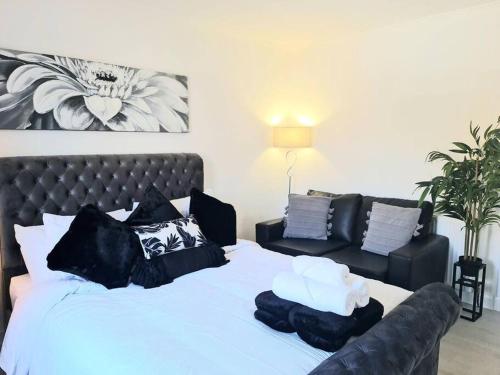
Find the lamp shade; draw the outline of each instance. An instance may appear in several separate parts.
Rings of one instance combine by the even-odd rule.
[[[273,146],[283,148],[300,148],[311,147],[312,143],[312,127],[290,127],[278,126],[273,128]]]

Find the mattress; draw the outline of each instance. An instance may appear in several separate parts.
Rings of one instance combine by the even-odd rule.
[[[274,331],[253,318],[255,309],[254,298],[260,292],[271,288],[274,274],[291,269],[291,257],[264,249],[252,241],[240,241],[237,246],[226,248],[229,263],[219,268],[209,268],[180,277],[172,283],[148,290],[132,284],[128,287],[109,290],[98,284],[73,279],[33,285],[26,293],[17,296],[16,304],[8,326],[0,358],[0,365],[8,374],[23,375],[89,375],[106,373],[107,375],[166,374],[307,374],[332,354],[309,346],[296,335]],[[409,296],[411,292],[370,279],[369,284],[372,296],[380,301],[388,312]]]
[[[13,277],[10,282],[9,293],[11,301],[12,306],[14,306],[17,299],[24,295],[30,291],[32,287],[32,282],[28,273],[22,275]]]

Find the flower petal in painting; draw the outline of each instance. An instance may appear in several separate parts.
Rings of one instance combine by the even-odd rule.
[[[28,127],[30,124],[29,119],[33,112],[32,93],[30,90],[25,90],[24,92],[15,94],[6,94],[0,95],[0,105],[1,127],[3,129],[19,129]]]
[[[159,91],[155,96],[159,98],[167,105],[171,107],[173,109],[179,112],[187,114],[189,110],[188,111],[188,106],[185,101],[182,100],[179,96],[175,95],[170,92],[166,90],[159,90]]]
[[[132,96],[138,97],[142,97],[151,96],[157,93],[160,90],[156,87],[151,87],[149,86],[139,90],[135,90],[132,92]]]
[[[2,60],[0,57],[0,81],[4,83],[6,83],[6,82],[8,78],[15,69],[22,65],[22,63],[18,61],[14,60]]]
[[[0,55],[11,58],[15,58],[15,54],[11,51],[5,50],[4,49],[0,49]]]
[[[171,77],[164,75],[157,75],[149,79],[150,85],[156,87],[166,89],[170,91],[174,94],[180,97],[184,98],[188,97],[188,91],[186,87],[182,83]]]
[[[22,53],[16,56],[16,57],[24,61],[37,63],[41,63],[54,64],[56,63],[54,59],[44,55],[31,53]]]
[[[10,93],[14,93],[19,92],[25,89],[36,81],[41,79],[48,78],[55,78],[58,73],[48,68],[37,65],[31,64],[27,64],[19,67],[14,70],[9,77],[7,81],[7,89]]]
[[[29,90],[25,90],[24,92],[12,94],[11,93],[7,93],[3,95],[0,95],[0,113],[3,112],[7,111],[12,109],[18,105],[33,93]]]
[[[111,129],[115,131],[134,131],[157,132],[160,130],[159,123],[155,116],[146,113],[127,103],[123,103],[122,109],[120,113],[105,124]]]
[[[42,84],[35,90],[33,100],[34,98],[34,107],[37,112],[42,114],[51,111],[58,105],[65,100],[75,96],[82,96],[84,93],[69,82],[58,80],[51,80]]]
[[[144,99],[137,97],[131,97],[131,98],[124,100],[124,102],[132,105],[138,108],[144,112],[150,114],[152,114],[152,112],[150,108]]]
[[[120,99],[96,95],[90,96],[84,96],[85,103],[89,111],[105,124],[112,118],[117,115],[120,111],[122,107],[122,102]]]
[[[155,97],[147,97],[145,99],[149,106],[152,110],[154,115],[158,118],[162,127],[166,130],[170,132],[183,132],[187,131],[187,125],[184,121],[174,110],[169,107],[161,100]]]
[[[89,112],[82,97],[78,96],[66,100],[58,105],[53,112],[55,119],[61,128],[69,130],[85,130],[92,124],[95,119],[94,115]]]

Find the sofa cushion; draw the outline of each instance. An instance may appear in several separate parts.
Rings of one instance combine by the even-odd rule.
[[[363,233],[367,230],[368,226],[367,220],[368,220],[367,212],[371,211],[373,202],[377,202],[389,205],[400,206],[398,207],[414,208],[418,207],[418,200],[410,200],[394,198],[381,198],[369,196],[364,196],[362,199],[361,207],[358,211],[357,217],[355,223],[354,236],[353,243],[357,245],[361,245],[363,240]],[[433,205],[429,202],[425,201],[420,208],[422,209],[418,223],[423,227],[418,230],[419,234],[415,239],[425,238],[430,232],[433,212]]]
[[[372,209],[369,220],[368,228],[361,249],[381,255],[387,256],[391,252],[409,243],[414,235],[421,212],[421,208],[407,208],[391,205],[387,205],[377,202],[373,202]]]
[[[301,238],[322,240],[326,240],[328,236],[327,220],[331,210],[331,197],[315,196],[311,196],[295,194],[289,194],[289,201],[287,211],[286,227],[284,228],[283,238]]]
[[[362,199],[361,194],[338,194],[319,191],[310,189],[307,195],[332,197],[333,216],[331,220],[332,224],[332,235],[328,238],[342,241],[353,242],[354,236],[354,226]]]
[[[320,256],[326,253],[341,249],[349,245],[346,241],[330,240],[297,239],[292,239],[288,238],[266,243],[264,247],[270,250],[276,251],[285,254],[294,256],[301,255]]]
[[[347,265],[351,272],[367,278],[385,281],[388,270],[388,257],[361,250],[359,246],[352,245],[354,246],[349,246],[340,250],[327,253],[322,256],[333,260],[338,263]]]

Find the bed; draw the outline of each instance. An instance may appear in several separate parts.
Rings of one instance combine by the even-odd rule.
[[[263,249],[254,242],[242,240],[226,250],[231,263],[219,268],[207,269],[186,275],[162,287],[146,290],[138,286],[108,290],[100,285],[75,279],[51,284],[33,285],[27,275],[13,232],[13,224],[30,225],[41,224],[41,213],[74,214],[84,204],[93,203],[105,211],[131,207],[133,200],[139,200],[145,187],[152,183],[169,198],[179,198],[187,195],[193,186],[203,190],[203,161],[197,154],[157,154],[153,155],[113,155],[0,158],[0,250],[2,257],[2,295],[4,318],[10,320],[3,346],[0,364],[8,374],[139,374],[197,374],[282,374],[331,373],[436,374],[440,339],[457,318],[459,307],[456,297],[449,288],[439,284],[431,285],[413,293],[375,281],[370,281],[371,294],[384,304],[386,317],[363,336],[355,339],[334,354],[310,347],[293,334],[276,333],[253,318],[253,300],[259,292],[270,289],[272,277],[279,271],[290,267],[291,257]],[[401,345],[401,337],[405,337],[405,345]]]

